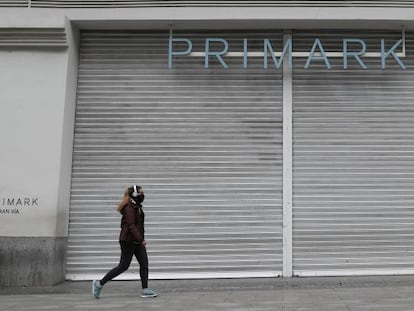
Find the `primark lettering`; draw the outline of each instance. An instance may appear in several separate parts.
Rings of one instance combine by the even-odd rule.
[[[4,198],[0,198],[0,215],[4,215],[11,214],[20,215],[23,210],[22,208],[36,207],[40,206],[38,202],[39,198],[37,197],[6,197]]]
[[[248,59],[254,54],[256,58],[258,53],[252,53],[248,48],[248,39],[243,39],[243,51],[235,52],[229,51],[229,45],[228,41],[222,38],[205,38],[204,43],[204,52],[198,54],[193,52],[193,45],[192,41],[186,38],[173,38],[171,35],[169,39],[168,64],[168,68],[173,68],[173,60],[177,57],[200,56],[204,57],[204,68],[208,69],[211,59],[219,62],[224,69],[229,68],[224,58],[232,56],[241,57],[243,61],[243,68],[248,68]],[[303,53],[294,52],[292,40],[290,37],[285,43],[281,52],[275,52],[269,39],[263,39],[263,51],[258,55],[263,58],[263,66],[266,70],[269,66],[268,59],[271,58],[275,67],[279,69],[285,60],[287,60],[289,67],[292,68],[292,59],[295,57],[306,57],[306,62],[304,68],[307,69],[315,62],[322,62],[327,69],[332,69],[329,52],[325,52],[323,43],[318,37],[314,40],[313,45],[309,52]],[[342,41],[342,49],[340,52],[344,69],[348,68],[349,59],[356,61],[361,68],[366,69],[368,68],[364,62],[363,57],[368,54],[365,40],[354,38],[344,38]],[[386,48],[385,39],[380,39],[378,44],[379,48],[379,53],[375,53],[373,57],[378,57],[381,62],[381,68],[385,69],[387,60],[396,62],[402,70],[407,68],[401,60],[397,51],[402,49],[405,43],[405,39],[401,39]],[[212,44],[223,46],[222,49],[218,51],[211,48]],[[177,44],[180,44],[180,49],[176,48]],[[355,49],[356,45],[360,49]],[[186,48],[182,49],[183,44]]]
[[[38,202],[39,198],[35,197],[30,198],[28,197],[12,197],[10,198],[0,198],[0,205],[3,206],[17,206],[15,207],[24,206],[38,206]]]

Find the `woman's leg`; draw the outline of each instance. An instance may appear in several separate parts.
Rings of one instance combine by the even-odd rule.
[[[100,285],[104,286],[103,285],[117,276],[124,272],[129,268],[135,248],[136,245],[132,243],[124,242],[120,241],[121,253],[120,261],[118,265],[109,271],[100,281]]]
[[[140,266],[140,276],[141,280],[142,288],[145,289],[148,287],[148,276],[149,272],[148,265],[148,258],[147,254],[146,247],[142,245],[138,245],[135,250],[135,256]]]

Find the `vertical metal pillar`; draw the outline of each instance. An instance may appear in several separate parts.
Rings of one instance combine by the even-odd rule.
[[[293,221],[292,219],[293,215],[292,210],[293,206],[292,201],[293,180],[292,175],[292,167],[293,163],[292,158],[292,109],[292,73],[293,69],[289,65],[286,57],[283,62],[283,277],[291,277],[293,274],[293,258],[292,254],[293,250],[293,229],[292,231]],[[288,39],[292,38],[292,31],[285,31],[283,37],[284,45]]]

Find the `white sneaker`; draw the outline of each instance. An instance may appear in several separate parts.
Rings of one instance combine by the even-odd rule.
[[[94,280],[92,282],[92,292],[93,296],[97,299],[101,296],[100,295],[102,289],[102,286],[99,286],[98,283],[100,281]]]
[[[141,298],[154,298],[158,296],[158,293],[151,289],[150,289],[147,288],[142,291]]]

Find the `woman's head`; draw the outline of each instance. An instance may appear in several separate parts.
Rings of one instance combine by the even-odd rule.
[[[133,185],[133,186],[128,188],[128,195],[131,200],[137,204],[141,204],[144,200],[145,197],[143,188],[137,185]]]

